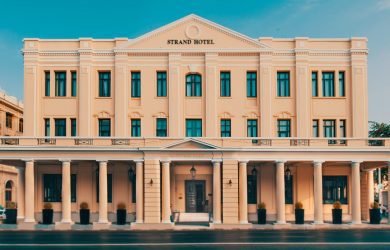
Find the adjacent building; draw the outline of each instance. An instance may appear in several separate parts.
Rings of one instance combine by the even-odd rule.
[[[373,200],[373,169],[388,166],[390,159],[390,139],[368,140],[367,81],[367,38],[327,39],[300,37],[285,39],[268,37],[251,38],[194,15],[190,15],[137,38],[94,39],[90,38],[68,39],[25,39],[23,48],[25,89],[24,137],[3,138],[0,153],[0,159],[20,169],[18,196],[18,217],[27,225],[40,221],[43,204],[50,201],[53,205],[58,226],[68,226],[79,220],[78,212],[81,202],[88,202],[95,227],[105,227],[116,220],[115,214],[118,203],[125,203],[132,227],[172,227],[172,221],[210,220],[212,227],[248,227],[257,220],[256,207],[261,201],[267,205],[267,221],[283,224],[294,219],[294,203],[302,202],[305,209],[305,220],[318,223],[331,220],[332,203],[341,201],[345,220],[357,224],[368,218],[369,205]]]

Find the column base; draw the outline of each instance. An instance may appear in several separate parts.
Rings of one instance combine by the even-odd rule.
[[[314,222],[310,224],[314,225],[324,225],[324,222],[322,221],[314,221]]]
[[[23,230],[35,230],[35,227],[37,223],[36,224],[35,220],[31,221],[24,221],[19,224],[18,225],[18,229]]]
[[[221,224],[214,223],[210,223],[210,228],[213,229],[224,229],[228,230],[233,229],[251,229],[253,228],[253,224],[249,223],[243,224],[231,224],[219,223]]]
[[[353,221],[349,224],[354,225],[360,225],[363,223],[360,221]]]
[[[136,230],[163,230],[172,229],[174,228],[174,224],[170,222],[168,223],[131,223],[131,227],[129,228]]]
[[[92,229],[95,230],[106,230],[110,228],[111,224],[112,223],[108,221],[105,221],[101,222],[93,222],[93,224]]]
[[[55,225],[55,229],[58,230],[70,230],[72,229],[72,225],[74,225],[74,222],[70,221],[69,222],[63,221],[65,222],[60,221],[62,222],[56,222]]]

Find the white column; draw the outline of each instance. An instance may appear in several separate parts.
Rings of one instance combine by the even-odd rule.
[[[171,223],[170,218],[171,213],[170,210],[170,161],[161,161],[162,163],[162,223]]]
[[[61,223],[72,223],[71,216],[71,165],[70,160],[64,160],[66,161],[62,161],[62,218]]]
[[[244,224],[248,223],[248,212],[247,191],[247,162],[249,161],[239,161],[239,223]]]
[[[99,161],[99,218],[98,223],[104,223],[102,224],[108,223],[107,204],[107,176],[107,161]]]
[[[322,224],[323,222],[323,203],[322,182],[322,163],[324,162],[319,161],[315,161],[313,165],[314,165],[314,223],[317,224]]]
[[[379,203],[380,204],[382,205],[382,194],[381,192],[382,188],[379,188],[379,187],[383,186],[380,184],[382,184],[381,173],[381,168],[378,168],[378,184]]]
[[[143,186],[144,177],[143,170],[143,161],[136,161],[136,223],[143,223],[143,193],[144,195]]]
[[[17,219],[20,220],[24,219],[25,203],[25,171],[24,167],[17,167],[18,173],[17,192]]]
[[[374,202],[375,191],[374,188],[374,176],[373,174],[374,170],[372,169],[370,170],[368,170],[367,175],[368,180],[367,185],[368,206],[367,209],[369,209],[371,204],[375,203]]]
[[[277,215],[276,224],[284,224],[286,223],[285,216],[285,188],[284,173],[284,169],[285,161],[276,161],[276,203]]]
[[[221,160],[213,160],[213,211],[213,223],[216,224],[220,224],[221,222]]]
[[[360,178],[360,162],[353,162],[351,163],[352,173],[352,220],[352,224],[360,224],[361,222],[361,205]]]
[[[387,208],[390,208],[390,189],[388,185],[388,190],[387,195],[388,193],[387,204]],[[388,173],[388,177],[389,177],[390,169],[390,161],[388,161],[387,164]],[[390,224],[390,211],[388,214],[388,224]],[[388,178],[387,180],[389,180]]]
[[[35,184],[34,183],[34,161],[32,160],[26,160],[25,163],[25,213],[24,223],[35,223],[35,206],[34,201],[35,195],[34,188]]]

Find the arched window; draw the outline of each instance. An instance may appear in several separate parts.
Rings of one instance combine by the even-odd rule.
[[[12,181],[7,181],[5,187],[5,199],[6,203],[8,201],[12,201]]]
[[[202,85],[201,79],[201,75],[199,74],[190,74],[186,76],[186,96],[202,96],[202,89],[201,83]]]

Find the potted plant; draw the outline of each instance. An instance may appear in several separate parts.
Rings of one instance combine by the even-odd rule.
[[[79,210],[80,218],[80,224],[85,225],[89,224],[90,218],[90,211],[87,203],[86,202],[82,202],[80,205],[80,212]]]
[[[53,213],[52,204],[50,203],[44,203],[44,208],[42,210],[42,224],[52,224],[53,222]]]
[[[6,207],[5,214],[6,215],[5,224],[16,224],[17,222],[17,212],[16,203],[14,202],[9,201],[6,203]]]
[[[369,215],[370,213],[370,224],[380,224],[381,219],[381,215],[380,211],[379,204],[378,202],[375,202],[370,205]]]
[[[264,202],[260,202],[262,203],[258,204],[257,215],[258,213],[258,224],[266,224],[266,204]]]
[[[341,203],[339,201],[335,201],[337,202],[334,202],[332,212],[332,223],[335,224],[342,224],[342,212]]]
[[[126,224],[126,217],[127,215],[126,204],[122,202],[117,205],[117,223],[118,225],[122,225]]]
[[[304,211],[302,202],[298,202],[296,203],[295,204],[295,223],[298,224],[304,224]]]

